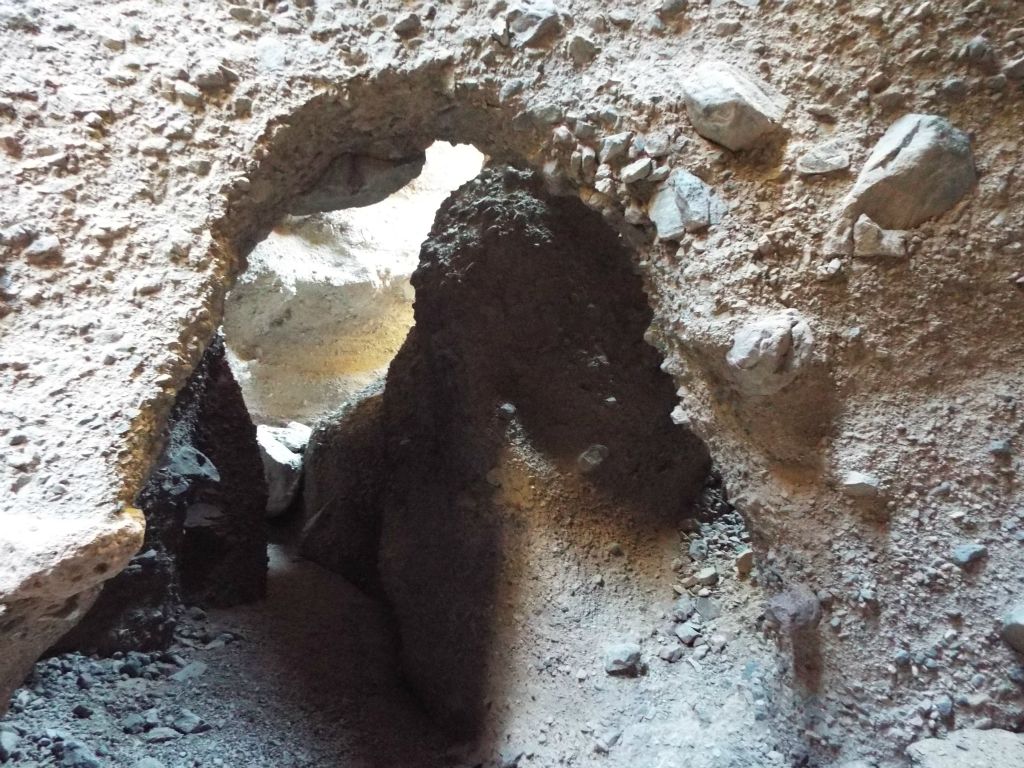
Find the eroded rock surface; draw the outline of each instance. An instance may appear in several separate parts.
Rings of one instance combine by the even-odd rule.
[[[137,502],[146,519],[146,536],[141,550],[125,569],[105,584],[97,602],[76,627],[58,642],[56,649],[108,655],[116,651],[163,649],[170,642],[182,601],[216,605],[231,605],[260,598],[264,594],[266,573],[266,534],[262,519],[267,496],[254,428],[226,361],[223,341],[217,338],[177,399],[169,422],[165,448]]]
[[[659,529],[686,515],[709,465],[704,446],[667,418],[674,402],[671,381],[659,370],[657,353],[642,340],[649,315],[625,248],[607,233],[599,218],[574,199],[544,197],[536,179],[515,170],[486,171],[443,205],[416,271],[416,325],[390,369],[382,400],[381,424],[374,425],[378,405],[372,399],[314,437],[309,473],[319,487],[307,488],[307,509],[314,514],[303,547],[308,556],[333,566],[347,554],[340,545],[349,530],[361,535],[370,525],[359,521],[373,497],[378,498],[380,581],[398,621],[405,672],[424,702],[447,722],[471,734],[541,716],[542,706],[489,712],[488,698],[532,689],[531,674],[520,653],[528,648],[516,611],[542,610],[528,586],[527,562],[543,563],[530,552],[569,525],[577,551],[606,527]],[[359,479],[377,467],[377,487]],[[379,435],[384,437],[384,464],[380,464]]]

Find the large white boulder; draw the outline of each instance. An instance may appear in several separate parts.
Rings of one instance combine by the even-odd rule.
[[[683,87],[688,116],[698,134],[733,151],[751,149],[782,130],[781,121],[786,104],[783,98],[769,89],[767,85],[724,61],[710,61],[698,65],[685,81]]]
[[[864,213],[882,228],[898,230],[912,228],[949,210],[975,185],[976,171],[969,137],[944,118],[932,115],[908,114],[897,120],[878,141],[845,200],[844,217],[852,222]]]

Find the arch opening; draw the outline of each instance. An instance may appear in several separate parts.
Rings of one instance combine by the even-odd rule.
[[[538,177],[498,163],[519,153],[495,138],[492,168],[444,204],[418,257],[416,325],[394,361],[390,355],[407,326],[410,297],[396,269],[373,259],[358,264],[367,294],[396,312],[359,317],[356,324],[386,329],[389,342],[355,371],[351,352],[341,348],[321,367],[327,386],[309,386],[310,369],[268,364],[267,349],[287,353],[289,333],[331,324],[333,278],[352,263],[318,259],[317,253],[359,227],[348,214],[379,204],[358,158],[378,158],[387,189],[408,174],[429,134],[466,137],[475,131],[436,130],[438,122],[459,123],[458,110],[424,123],[435,131],[350,137],[317,150],[285,134],[309,129],[298,117],[271,137],[274,148],[243,184],[215,233],[215,250],[234,271],[249,263],[235,278],[224,315],[227,349],[211,344],[212,366],[239,379],[230,397],[274,426],[327,413],[306,451],[304,489],[275,545],[302,529],[301,547],[271,546],[269,600],[227,610],[202,594],[170,630],[178,654],[133,640],[111,660],[90,660],[104,677],[170,678],[206,691],[194,701],[227,698],[255,667],[268,709],[287,718],[301,711],[309,722],[244,735],[228,718],[216,726],[277,760],[305,738],[311,761],[344,754],[371,765],[516,764],[520,759],[556,760],[566,738],[589,760],[600,760],[615,745],[624,764],[697,750],[697,743],[663,747],[658,740],[683,716],[687,699],[662,695],[655,721],[626,732],[618,725],[638,704],[637,679],[663,686],[694,683],[677,662],[690,652],[704,658],[717,625],[715,588],[747,541],[739,526],[723,539],[712,567],[689,544],[704,535],[698,515],[710,526],[737,525],[725,500],[701,492],[709,473],[707,450],[687,429],[671,424],[675,387],[643,336],[652,316],[627,243],[599,215],[575,198],[553,197]],[[168,493],[182,475],[189,489],[175,494],[173,537],[217,527],[217,504],[201,487],[225,485],[222,462],[240,458],[256,441],[229,438],[221,461],[172,432],[184,413],[180,397],[165,452],[151,480]],[[312,286],[323,289],[324,303],[298,308],[257,284],[276,267],[276,279],[297,297]],[[188,426],[213,441],[204,414],[224,412],[216,402],[192,412]],[[227,556],[208,541],[192,555],[201,568]],[[294,377],[286,397],[275,397],[269,367]],[[181,648],[229,666],[229,675],[181,657]],[[312,252],[281,267],[296,240]],[[369,203],[338,217],[320,210],[342,204]],[[252,719],[248,696],[229,711]],[[300,169],[275,183],[275,173],[290,161]],[[39,674],[62,676],[68,656]],[[189,701],[187,689],[168,697],[176,708]],[[566,701],[584,696],[580,711],[565,712]],[[139,734],[169,726],[145,722]],[[316,363],[318,344],[302,351]],[[158,720],[171,708],[156,706]]]

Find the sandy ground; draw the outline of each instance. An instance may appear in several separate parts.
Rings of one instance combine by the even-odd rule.
[[[445,745],[399,681],[387,618],[381,606],[332,573],[292,555],[281,545],[271,545],[268,599],[247,607],[210,612],[205,620],[183,622],[183,641],[173,650],[184,663],[198,661],[208,665],[204,674],[181,684],[166,676],[153,681],[116,674],[105,679],[102,669],[120,663],[112,660],[95,662],[72,655],[37,665],[33,680],[14,696],[28,706],[16,705],[3,723],[24,730],[19,747],[25,753],[10,764],[20,766],[62,765],[45,743],[47,733],[62,732],[95,750],[102,766],[135,766],[147,756],[170,768],[201,766],[391,768],[441,765]],[[184,707],[200,716],[211,729],[159,743],[146,743],[144,734],[125,734],[122,725],[126,716],[155,708],[163,725]],[[88,692],[79,689],[76,679],[86,667],[98,681]],[[71,710],[80,702],[94,710],[89,718],[77,718]],[[224,632],[240,638],[224,644]],[[62,661],[67,670],[52,669]]]

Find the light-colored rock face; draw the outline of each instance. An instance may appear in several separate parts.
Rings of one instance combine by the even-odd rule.
[[[614,8],[584,0],[561,3],[559,21],[537,39],[511,23],[501,4],[440,3],[402,38],[393,28],[407,8],[322,3],[278,5],[241,21],[220,3],[8,2],[0,14],[0,195],[0,514],[0,688],[7,690],[143,540],[141,523],[127,505],[139,487],[170,404],[221,319],[224,296],[245,255],[343,154],[397,162],[415,157],[437,139],[471,143],[499,161],[517,160],[597,209],[633,244],[655,315],[649,334],[680,389],[676,417],[704,435],[736,503],[755,527],[757,548],[774,583],[806,582],[830,604],[817,630],[821,668],[815,695],[830,725],[808,737],[807,749],[844,759],[891,751],[947,726],[940,716],[909,714],[939,689],[956,698],[956,725],[1018,723],[1021,690],[1008,676],[1020,659],[998,633],[999,622],[1021,595],[1019,451],[1024,353],[1024,202],[1018,166],[1024,113],[1015,63],[1024,55],[1019,4],[1006,0],[904,4],[694,3],[653,14],[648,4]],[[725,60],[789,100],[777,157],[733,157],[697,135],[684,114],[683,82],[702,60]],[[795,308],[814,331],[814,358],[800,374],[772,395],[752,395],[733,385],[726,359],[739,326]],[[655,188],[674,168],[693,172],[729,202],[729,214],[710,229],[657,245],[646,207]],[[906,258],[884,263],[829,251],[827,234],[863,213],[885,230],[910,229]],[[807,148],[833,139],[850,153],[850,171],[806,176],[790,171]],[[989,553],[975,574],[935,562],[936,553],[981,538]],[[877,478],[885,496],[848,499],[836,481],[851,468]],[[903,120],[918,128],[882,166],[871,149]],[[620,171],[648,153],[654,167],[648,176],[626,184]],[[632,135],[626,150],[599,158],[608,137]],[[869,207],[871,199],[895,200],[895,219]],[[1009,454],[988,451],[996,440],[1010,440]],[[969,136],[975,183],[959,132]]]
[[[318,193],[318,204],[368,203],[359,207],[285,220],[249,253],[248,266],[227,297],[223,324],[233,370],[255,421],[279,425],[295,419],[311,424],[381,379],[412,323],[413,292],[408,279],[418,262],[419,246],[428,233],[437,208],[449,193],[478,173],[483,159],[474,147],[437,142],[426,151],[426,162],[415,165],[418,177],[401,186],[405,176],[387,167],[368,177],[380,164],[350,161],[346,165],[362,169],[351,174],[362,182],[339,186],[358,191],[346,198],[335,185],[332,193]],[[387,190],[394,193],[379,200]]]
[[[257,439],[267,484],[268,495],[266,507],[267,515],[271,517],[279,515],[287,510],[296,496],[302,476],[303,460],[302,451],[310,436],[310,428],[297,422],[291,422],[286,428],[276,428],[261,424],[257,428]]]

